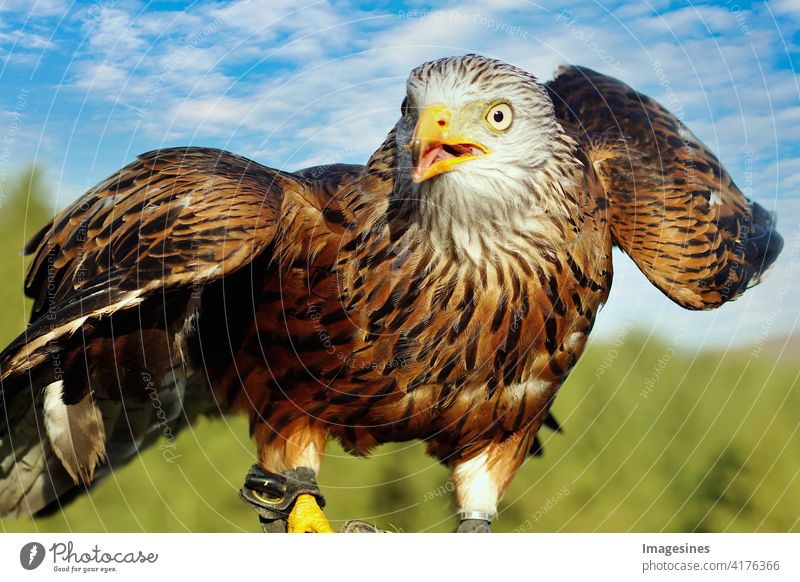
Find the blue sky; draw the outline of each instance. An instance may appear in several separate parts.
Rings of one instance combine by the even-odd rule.
[[[583,64],[616,76],[674,110],[722,159],[741,188],[765,206],[777,210],[787,248],[768,282],[722,310],[701,314],[684,312],[663,299],[625,258],[619,258],[613,294],[597,325],[598,334],[608,340],[634,325],[678,343],[710,345],[751,344],[795,331],[800,305],[800,141],[800,80],[795,66],[800,56],[800,4],[797,0],[696,2],[578,0],[568,3],[503,0],[428,3],[241,0],[231,2],[0,0],[0,188],[13,170],[33,161],[44,168],[55,193],[54,211],[143,151],[174,145],[199,145],[226,148],[276,168],[293,169],[314,163],[366,161],[396,120],[408,70],[427,59],[475,51],[514,63],[547,80],[559,63]]]

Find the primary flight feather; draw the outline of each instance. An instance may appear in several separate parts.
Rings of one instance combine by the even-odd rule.
[[[25,249],[33,256],[24,291],[35,300],[29,328],[0,354],[0,516],[51,511],[164,434],[173,434],[201,414],[243,411],[249,418],[259,460],[242,493],[266,519],[292,531],[327,531],[315,478],[329,437],[361,455],[382,442],[425,439],[430,453],[451,467],[461,531],[486,531],[508,484],[527,455],[538,452],[537,432],[543,424],[558,428],[549,413],[555,395],[579,357],[612,282],[611,248],[617,243],[661,291],[685,308],[706,309],[736,298],[774,262],[783,245],[770,213],[744,197],[712,153],[670,112],[618,81],[582,67],[564,68],[546,85],[519,68],[474,54],[428,62],[411,71],[399,121],[365,166],[326,165],[288,174],[226,152],[202,148],[174,148],[147,153],[60,212]],[[268,494],[271,486],[292,494],[279,502]]]

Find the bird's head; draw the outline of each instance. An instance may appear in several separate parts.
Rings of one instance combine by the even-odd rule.
[[[557,154],[568,147],[564,132],[557,123],[550,97],[534,76],[521,69],[497,60],[471,54],[428,62],[413,70],[408,80],[407,89],[395,135],[398,155],[398,176],[404,195],[413,202],[428,227],[436,229],[436,223],[474,229],[476,220],[495,222],[511,217],[518,210],[535,206],[535,184],[540,174],[553,164]],[[504,224],[492,224],[500,229]]]

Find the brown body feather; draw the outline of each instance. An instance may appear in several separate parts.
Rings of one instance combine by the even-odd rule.
[[[587,182],[574,195],[572,214],[560,222],[549,216],[518,237],[528,240],[527,253],[489,258],[480,268],[468,263],[460,264],[427,248],[413,227],[392,213],[389,201],[393,152],[387,144],[371,161],[372,172],[340,189],[336,209],[326,213],[327,199],[305,219],[287,224],[285,242],[277,242],[257,307],[255,321],[222,387],[236,395],[222,397],[252,414],[256,437],[264,451],[296,431],[316,430],[336,436],[348,447],[362,454],[381,442],[426,438],[432,453],[449,462],[472,456],[490,444],[522,430],[532,438],[548,411],[553,396],[582,351],[596,313],[606,296],[610,281],[610,238],[594,197],[602,193]],[[275,470],[293,459],[270,462],[272,452],[264,463]]]

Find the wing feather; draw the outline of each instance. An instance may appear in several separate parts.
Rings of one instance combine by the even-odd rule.
[[[608,199],[613,239],[654,284],[671,299],[686,308],[697,309],[712,308],[738,297],[747,288],[757,283],[781,251],[783,242],[775,227],[775,217],[759,205],[746,198],[714,155],[679,119],[655,101],[615,79],[583,67],[568,67],[559,70],[555,79],[547,84],[560,124],[580,143],[600,178]]]
[[[30,327],[1,354],[2,378],[32,368],[46,357],[48,343],[73,333],[90,319],[139,305],[149,296],[178,288],[193,288],[230,275],[246,265],[274,243],[286,197],[306,201],[316,196],[307,179],[270,169],[225,151],[202,148],[174,148],[148,152],[85,194],[44,226],[26,246],[26,253],[34,255],[25,282],[25,294],[34,299]]]
[[[204,283],[234,272],[266,248],[274,238],[285,188],[302,188],[299,181],[290,176],[224,151],[201,148],[174,148],[147,153],[94,188],[54,218],[27,244],[26,253],[35,254],[26,279],[25,293],[36,301],[32,319],[41,314],[46,302],[59,303],[75,291],[109,283],[118,290],[169,288]],[[48,293],[47,278],[58,278],[58,285]]]

